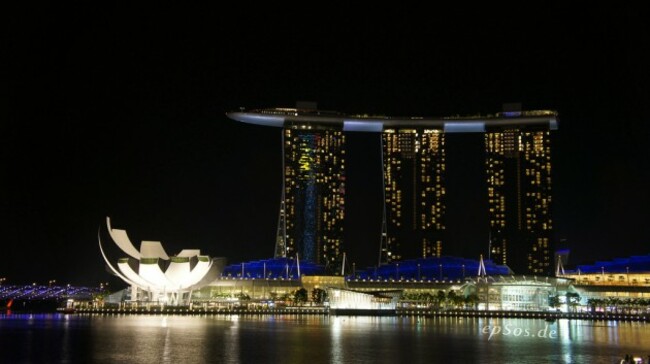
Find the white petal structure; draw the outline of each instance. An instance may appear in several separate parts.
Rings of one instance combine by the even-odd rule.
[[[110,218],[107,217],[106,221],[109,234],[118,247],[129,256],[118,260],[117,269],[110,263],[104,251],[100,237],[98,236],[100,250],[105,261],[113,272],[132,287],[133,300],[158,301],[163,303],[178,304],[189,300],[192,290],[201,288],[214,280],[219,274],[220,265],[208,256],[204,255],[197,249],[184,249],[175,256],[168,256],[160,241],[142,241],[139,252],[131,242],[125,230],[111,228]]]
[[[142,258],[159,258],[169,260],[169,256],[166,253],[162,246],[161,242],[153,241],[142,241],[141,244],[140,253]]]
[[[133,245],[127,235],[126,230],[116,229],[112,229],[110,221],[110,217],[107,217],[106,220],[108,231],[113,241],[117,244],[120,249],[130,256],[136,259],[140,259],[140,253]]]

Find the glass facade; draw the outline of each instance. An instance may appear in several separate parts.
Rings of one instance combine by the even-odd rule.
[[[552,259],[551,172],[550,131],[546,130],[535,130],[520,128],[489,130],[485,133],[487,190],[488,196],[490,244],[490,258],[498,264],[506,264],[517,274],[550,274],[553,267]]]
[[[444,220],[445,212],[445,189],[444,185],[445,165],[444,133],[440,130],[432,129],[386,129],[382,134],[384,190],[384,201],[385,205],[380,259],[380,263],[388,263],[405,259],[441,257],[445,226]]]

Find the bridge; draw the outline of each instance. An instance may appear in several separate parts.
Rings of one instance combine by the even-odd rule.
[[[91,300],[93,295],[101,292],[100,288],[96,287],[81,287],[67,285],[65,286],[54,286],[36,285],[0,285],[0,302],[12,300],[19,301],[58,301],[66,299],[83,300]]]

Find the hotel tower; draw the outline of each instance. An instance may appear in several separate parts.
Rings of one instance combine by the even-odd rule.
[[[297,257],[303,260],[326,266],[327,270],[333,273],[339,272],[342,261],[343,220],[345,213],[345,137],[341,129],[325,128],[317,123],[309,122],[295,122],[285,126],[283,130],[283,187],[274,257]]]
[[[444,175],[445,163],[444,132],[440,129],[389,128],[382,132],[384,191],[384,208],[379,263],[388,263],[405,259],[436,257],[441,257],[444,231],[445,199]]]
[[[488,255],[498,264],[506,264],[517,274],[550,274],[552,269],[551,167],[550,132],[557,129],[557,113],[553,111],[509,111],[487,116],[431,118],[427,117],[399,117],[352,115],[317,110],[314,106],[306,108],[278,108],[231,112],[226,116],[241,122],[283,128],[283,186],[275,251],[275,257],[297,257],[326,266],[331,273],[339,273],[343,254],[343,221],[345,213],[345,132],[370,132],[381,134],[384,198],[384,205],[381,240],[379,244],[378,265],[395,262],[405,259],[440,257],[444,252],[446,203],[454,203],[445,199],[445,133],[483,133],[485,137],[489,236]],[[378,251],[369,247],[368,254]]]
[[[538,274],[550,274],[553,268],[552,224],[551,204],[552,200],[551,189],[551,161],[550,130],[531,127],[508,127],[489,130],[485,133],[486,159],[486,175],[487,179],[490,258],[498,264],[507,264],[515,273]]]

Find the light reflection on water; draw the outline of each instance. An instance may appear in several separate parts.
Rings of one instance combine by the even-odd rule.
[[[426,362],[509,363],[614,363],[627,353],[645,356],[650,355],[650,325],[646,323],[563,320],[548,322],[539,319],[383,317],[313,316],[248,316],[84,315],[0,315],[0,362],[109,363],[315,363],[411,363]]]

